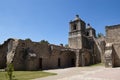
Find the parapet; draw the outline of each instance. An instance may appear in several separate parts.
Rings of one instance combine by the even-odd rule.
[[[120,24],[118,24],[116,25],[106,26],[106,30],[111,29],[115,29],[120,28]]]

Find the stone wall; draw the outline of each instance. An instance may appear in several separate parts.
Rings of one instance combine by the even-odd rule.
[[[62,68],[73,67],[86,66],[97,63],[99,62],[99,58],[100,56],[98,51],[97,53],[97,48],[93,39],[91,38],[84,37],[85,40],[82,41],[85,42],[83,41],[87,42],[83,45],[83,49],[82,49],[77,53],[76,51],[77,49],[66,48],[62,46],[54,45],[45,43],[33,42],[30,40],[22,40],[10,39],[2,45],[1,49],[0,50],[3,50],[1,54],[4,54],[5,58],[1,57],[3,55],[0,55],[2,64],[1,62],[0,64],[3,66],[0,68],[5,68],[7,62],[10,62],[14,64],[15,71],[16,70],[38,70],[51,69]],[[12,57],[8,58],[5,56],[9,56],[11,54],[15,54]],[[86,45],[90,44],[89,45],[89,46]]]
[[[6,56],[7,58],[7,53],[8,49],[7,51],[8,43],[10,39],[9,39],[6,41],[1,45],[0,46],[0,69],[2,69],[6,67],[6,61],[7,63]]]
[[[29,40],[19,40],[19,43],[15,51],[15,56],[14,54],[13,62],[15,70],[38,70],[51,69],[62,68],[73,67],[77,66],[76,63],[77,56],[78,56],[79,60],[78,64],[80,65],[78,66],[87,66],[93,64],[98,63],[100,58],[99,59],[100,55],[98,53],[93,51],[95,49],[91,49],[92,47],[87,48],[89,49],[82,49],[82,53],[80,49],[79,55],[79,57],[76,52],[76,50],[63,47],[64,46],[59,46],[50,44],[42,43],[42,44],[37,42],[33,42]],[[93,40],[91,40],[92,41],[90,42],[92,45],[93,47],[94,45],[95,44]],[[94,58],[94,63],[93,61]],[[93,41],[93,44],[92,42]]]
[[[19,40],[19,43],[16,49],[16,53],[14,57],[13,63],[14,63],[15,70],[39,70],[48,69],[63,68],[68,67],[75,66],[75,53],[71,51],[67,50],[68,51],[62,51],[62,49],[66,49],[64,47],[60,46],[53,45],[44,43],[41,44],[41,43],[29,41],[23,40]]]
[[[84,46],[81,45],[83,45],[82,41],[82,37],[81,33],[71,32],[73,33],[69,33],[70,37],[69,35],[69,47],[75,49],[80,49]]]
[[[88,36],[84,36],[83,39],[83,48],[87,50],[84,50],[84,53],[86,53],[86,52],[89,53],[90,57],[87,58],[90,59],[90,63],[88,64],[94,64],[102,62],[101,61],[101,51],[100,53],[98,42],[96,38]],[[100,49],[102,48],[101,46]],[[87,55],[88,54],[86,54],[86,55]]]
[[[120,42],[120,36],[119,38],[120,34],[120,25],[114,25],[112,26],[106,26],[106,39],[107,43]]]
[[[99,46],[101,49],[101,55],[100,53],[101,58],[101,62],[104,63],[105,61],[104,55],[105,51],[105,44],[106,46],[105,37],[103,36],[100,37],[95,40],[97,41]]]
[[[118,44],[113,44],[113,66],[115,67],[119,67],[120,65],[120,43],[116,43]]]
[[[106,29],[106,40],[105,55],[105,63],[106,67],[116,67],[120,66],[120,48],[119,50],[120,42],[120,25],[114,25],[112,26],[107,26]]]

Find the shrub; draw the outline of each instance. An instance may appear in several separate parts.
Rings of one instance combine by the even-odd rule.
[[[7,69],[6,67],[7,75],[8,80],[16,80],[14,78],[16,77],[13,75],[14,67],[12,63],[8,64],[7,65]]]

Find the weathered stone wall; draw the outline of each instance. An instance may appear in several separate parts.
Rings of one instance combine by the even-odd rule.
[[[87,27],[85,33],[86,31],[86,36],[88,36],[93,37],[91,36],[96,37],[96,30],[90,26]]]
[[[105,61],[104,55],[105,51],[105,44],[106,46],[105,37],[103,36],[100,37],[95,40],[97,41],[99,46],[101,49],[101,56],[100,54],[101,58],[101,62],[104,63]]]
[[[0,69],[2,69],[6,67],[6,63],[7,61],[6,58],[8,49],[7,51],[7,49],[9,40],[5,41],[1,46],[0,44]]]
[[[114,64],[113,62],[114,66],[115,67],[119,67],[120,65],[120,43],[116,43],[118,44],[113,44],[113,54],[114,60],[113,58]]]
[[[83,51],[85,52],[84,53],[89,53],[90,58],[89,56],[87,59],[89,60],[90,59],[89,63],[90,62],[89,64],[94,64],[102,62],[101,61],[101,54],[97,44],[98,43],[96,39],[91,36],[92,37],[88,36],[84,36],[83,39],[83,49],[87,49]],[[85,54],[87,55],[89,54]],[[95,40],[94,41],[94,39],[95,39]],[[100,48],[101,48],[101,47],[100,46]],[[88,51],[87,52],[87,50],[88,50]]]
[[[8,48],[7,55],[7,64],[9,64],[13,62],[14,57],[16,48],[18,45],[18,40],[16,39],[11,39],[10,41],[9,39],[7,50]]]
[[[65,48],[61,46],[51,45],[45,43],[41,43],[29,41],[23,40],[19,40],[19,43],[16,49],[16,54],[15,54],[13,63],[14,63],[15,70],[39,70],[48,69],[63,68],[68,67],[75,66],[75,53],[71,51],[67,50],[68,51],[62,51],[62,49],[66,49]]]
[[[69,47],[75,49],[80,49],[84,46],[81,45],[83,45],[82,41],[82,37],[81,33],[78,33],[78,35],[75,31],[75,33],[71,33],[71,35],[69,37]]]
[[[75,66],[74,63],[75,63],[74,59],[75,61],[75,53],[74,53],[70,51],[61,51],[61,47],[57,46],[54,46],[54,47],[50,56],[50,58],[48,58],[49,62],[48,60],[49,65],[50,63],[49,68],[61,68],[68,67]],[[73,61],[72,62],[72,60],[73,60]]]
[[[107,26],[106,29],[106,42],[105,57],[105,61],[106,63],[105,62],[106,67],[116,67],[120,66],[120,48],[119,50],[120,42],[120,25],[114,25],[112,26]],[[109,46],[112,46],[110,49]],[[107,55],[107,59],[106,57]]]
[[[75,66],[75,60],[76,56],[74,52],[69,50],[62,46],[58,46],[44,43],[33,42],[29,40],[18,40],[18,42],[17,46],[14,46],[15,42],[14,44],[14,39],[10,39],[8,40],[4,43],[4,44],[0,46],[0,68],[4,68],[6,67],[7,59],[11,64],[11,61],[14,65],[15,70],[36,70],[51,69],[60,68],[71,67]],[[10,54],[14,54],[13,53],[15,54],[11,57],[10,58]],[[9,59],[6,57],[9,55]],[[9,46],[9,51],[8,49]],[[16,47],[15,49],[13,48]],[[8,52],[8,55],[7,54]]]
[[[85,66],[87,66],[91,65],[91,53],[87,51],[86,51],[84,56],[85,60]]]
[[[101,54],[99,48],[98,50],[98,45],[94,43],[94,47],[92,48],[94,48],[93,53],[92,57],[93,55],[93,64],[98,63],[102,62],[101,61]]]
[[[120,42],[120,36],[119,38],[120,34],[120,25],[114,25],[112,26],[106,26],[106,39],[107,43]]]

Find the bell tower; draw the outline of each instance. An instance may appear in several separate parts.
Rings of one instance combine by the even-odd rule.
[[[84,21],[79,18],[79,15],[76,15],[75,19],[72,21],[70,21],[69,26],[70,24],[69,37],[69,47],[75,49],[82,49],[83,45],[82,42],[83,42],[82,38],[85,33],[86,25]]]
[[[86,36],[92,37],[96,37],[96,33],[95,29],[90,26],[90,24],[87,24],[86,32]]]

